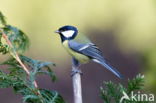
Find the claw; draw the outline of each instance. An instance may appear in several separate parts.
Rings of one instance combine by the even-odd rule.
[[[83,74],[81,70],[76,68],[73,68],[71,72],[71,77],[72,77],[76,74],[78,73],[82,75]]]

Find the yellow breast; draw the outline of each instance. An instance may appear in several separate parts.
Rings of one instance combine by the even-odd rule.
[[[90,58],[82,54],[76,52],[69,48],[68,41],[67,40],[63,42],[63,45],[64,47],[70,55],[77,59],[80,63],[85,63],[89,62],[90,59],[88,59]]]

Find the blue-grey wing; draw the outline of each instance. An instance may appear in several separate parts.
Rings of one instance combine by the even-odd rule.
[[[93,60],[94,61],[100,64],[105,67],[112,72],[117,76],[120,78],[122,78],[122,76],[116,69],[112,67],[107,63],[106,62],[101,52],[97,46],[95,44],[91,43],[87,43],[85,44],[77,42],[73,40],[68,42],[69,43],[69,47],[73,50],[77,52],[87,56]]]
[[[98,59],[102,60],[100,59],[104,60],[103,56],[101,52],[98,47],[94,44],[92,43],[88,43],[84,44],[71,40],[73,41],[69,41],[69,47],[73,50],[87,56],[92,59],[95,59],[100,60]]]

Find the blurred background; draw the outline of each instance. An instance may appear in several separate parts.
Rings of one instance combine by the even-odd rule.
[[[125,78],[122,80],[120,80],[110,72],[105,69],[99,65],[91,62],[91,63],[81,66],[84,75],[82,76],[83,94],[84,103],[102,103],[102,100],[100,98],[100,92],[99,88],[102,84],[103,81],[113,81],[119,83],[125,84],[128,78],[133,78],[136,74],[140,73],[144,74],[146,79],[145,84],[145,88],[147,92],[152,93],[156,93],[156,80],[155,82],[156,74],[156,4],[155,0],[116,0],[118,1],[110,0],[0,0],[0,10],[7,18],[8,23],[12,25],[16,26],[21,29],[29,36],[31,43],[29,50],[25,54],[25,55],[39,60],[55,62],[58,65],[53,69],[57,76],[57,81],[54,83],[51,82],[49,77],[45,76],[40,76],[37,81],[39,82],[39,86],[50,90],[54,89],[60,92],[64,98],[68,103],[73,103],[72,86],[72,81],[70,76],[71,66],[71,58],[62,47],[59,36],[54,33],[55,30],[64,25],[73,25],[77,27],[81,33],[85,34],[95,43],[100,47],[110,64],[119,70],[123,74]],[[9,89],[0,89],[0,103],[21,103],[22,99],[20,95],[15,95],[10,87]],[[4,61],[8,57],[0,55],[0,62]]]

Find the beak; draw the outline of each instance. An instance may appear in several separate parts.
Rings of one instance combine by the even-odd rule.
[[[55,33],[60,33],[60,31],[56,30]]]

